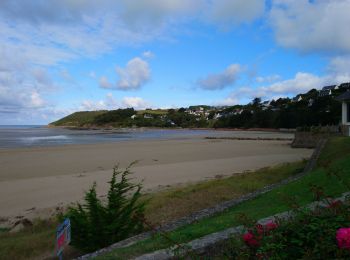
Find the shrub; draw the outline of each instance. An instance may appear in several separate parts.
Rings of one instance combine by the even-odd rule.
[[[257,224],[246,228],[248,231],[242,236],[241,243],[233,248],[231,247],[225,254],[229,254],[231,258],[242,259],[315,259],[350,259],[350,205],[348,200],[344,203],[337,201],[333,201],[329,200],[326,206],[320,206],[313,210],[297,210],[292,218],[288,220],[278,220],[278,223],[271,222],[264,226]]]
[[[85,193],[84,204],[77,203],[75,206],[69,207],[65,216],[70,218],[72,239],[71,244],[76,247],[88,252],[107,246],[126,238],[132,234],[139,232],[143,229],[143,222],[142,222],[145,203],[139,201],[141,194],[142,184],[132,184],[129,177],[131,165],[123,171],[119,171],[118,166],[114,167],[106,202],[105,203],[98,198],[96,191],[96,184],[95,182],[89,191]]]

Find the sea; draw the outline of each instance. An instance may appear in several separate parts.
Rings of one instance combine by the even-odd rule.
[[[205,135],[213,132],[211,130],[199,130],[177,129],[149,129],[137,128],[114,130],[76,130],[61,128],[51,128],[39,125],[0,125],[0,148],[12,148],[56,146],[72,144],[85,144],[106,143],[131,140],[156,139],[172,139],[188,137],[199,135]]]

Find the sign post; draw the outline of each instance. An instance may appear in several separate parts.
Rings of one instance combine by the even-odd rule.
[[[62,223],[57,227],[56,234],[56,253],[60,260],[62,260],[63,253],[64,247],[70,243],[71,239],[71,226],[69,218],[66,218],[63,223]]]

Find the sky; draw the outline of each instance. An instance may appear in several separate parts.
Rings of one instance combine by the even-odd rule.
[[[107,0],[0,0],[0,125],[46,124],[76,111],[127,108],[176,108],[202,104],[217,106],[241,104],[246,104],[256,97],[266,100],[294,96],[314,88],[319,89],[326,85],[350,81],[350,0]]]

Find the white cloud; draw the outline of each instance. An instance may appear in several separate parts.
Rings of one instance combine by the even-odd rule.
[[[272,75],[266,76],[265,77],[259,76],[255,78],[256,82],[261,83],[266,83],[264,82],[271,83],[277,81],[281,79],[281,76],[276,74]]]
[[[160,39],[162,34],[168,34],[170,24],[179,24],[178,17],[191,14],[201,2],[200,0],[189,1],[185,0],[129,0],[115,1],[111,0],[91,1],[53,0],[49,2],[35,0],[31,1],[9,0],[1,0],[0,5],[0,41],[13,53],[20,53],[24,57],[34,63],[44,65],[56,64],[62,61],[67,61],[81,57],[94,57],[111,51],[120,46],[138,44],[146,42],[156,38]]]
[[[32,112],[47,105],[44,96],[55,88],[52,80],[46,69],[38,67],[30,68],[25,60],[21,60],[20,57],[15,54],[12,56],[0,49],[0,112],[3,116],[4,113],[18,114],[25,110],[29,112]]]
[[[30,101],[29,105],[32,107],[36,108],[38,107],[42,107],[45,103],[44,101],[38,92],[34,91],[33,91],[30,96]]]
[[[60,0],[43,1],[37,0],[28,1],[12,0],[1,0],[0,5],[0,41],[13,53],[20,53],[26,59],[35,64],[50,65],[82,57],[95,57],[112,51],[120,46],[140,44],[157,39],[168,39],[179,32],[179,26],[184,26],[194,20],[205,22],[210,21],[220,26],[252,21],[264,11],[264,0],[237,0],[233,1],[227,0],[138,0],[102,0],[98,1],[88,0],[84,1]]]
[[[221,26],[226,29],[227,28],[240,24],[240,23],[251,22],[263,15],[265,8],[265,0],[234,0],[211,0],[208,5],[206,9],[206,14],[209,20],[210,21],[220,25]]]
[[[150,51],[146,51],[142,53],[142,56],[147,59],[153,58],[155,56],[154,53],[153,53]]]
[[[316,75],[309,73],[301,72],[297,72],[294,78],[277,82],[265,87],[260,87],[259,89],[265,92],[267,96],[278,94],[282,94],[286,95],[290,94],[293,95],[306,92],[313,88],[319,89],[319,88],[323,87],[327,80],[325,77],[320,77]]]
[[[350,16],[349,17],[350,4],[350,0],[314,0],[316,1],[302,0],[295,1],[287,0],[274,0],[270,15],[271,24],[275,32],[276,39],[279,44],[285,47],[291,48],[295,48],[303,52],[317,52],[322,51],[339,53],[340,52],[350,52],[350,36],[349,32]]]
[[[109,81],[105,76],[101,76],[103,77],[100,77],[99,82],[99,86],[102,88],[112,88],[112,85]]]
[[[210,74],[204,78],[197,81],[198,86],[202,88],[202,89],[211,90],[217,90],[222,89],[231,85],[234,84],[237,79],[239,74],[241,71],[241,66],[238,64],[231,64],[222,72],[215,74]]]
[[[135,28],[140,27],[164,27],[166,24],[175,20],[180,20],[180,18],[186,16],[195,14],[203,5],[206,2],[202,0],[190,0],[192,1],[184,0],[121,0],[124,10],[124,11],[121,15],[124,21],[131,26]]]
[[[40,68],[34,68],[36,69],[32,70],[32,74],[36,82],[39,86],[42,86],[48,88],[52,86],[53,84],[51,79],[47,73],[48,72],[44,69]]]
[[[151,75],[151,71],[149,67],[149,64],[144,60],[138,57],[137,57],[135,58],[134,58],[128,62],[125,68],[118,67],[116,68],[116,72],[119,78],[116,84],[117,89],[124,90],[133,90],[138,89],[148,82],[150,79]]]
[[[230,96],[228,97],[223,100],[216,102],[215,105],[220,106],[231,106],[239,104],[240,100],[234,97],[234,96]]]
[[[229,93],[228,97],[222,100],[216,102],[216,105],[230,106],[238,104],[246,103],[257,97],[265,97],[266,93],[262,90],[260,89],[256,89],[249,87],[241,87]]]
[[[102,110],[109,110],[116,109],[121,107],[121,103],[116,99],[114,97],[112,93],[107,93],[107,94],[104,99],[100,100],[83,100],[80,105],[78,109],[79,110],[89,111]]]
[[[106,110],[108,108],[103,100],[96,101],[88,100],[83,100],[81,103],[80,107],[79,105],[79,110],[86,111]]]
[[[325,86],[328,85],[338,84],[350,81],[350,73],[348,69],[350,65],[350,60],[346,57],[341,56],[332,59],[328,67],[327,73],[325,75],[321,76],[306,72],[297,72],[293,78],[281,80],[265,85],[261,85],[254,88],[250,87],[242,87],[233,91],[223,100],[216,102],[219,105],[230,105],[246,103],[256,97],[269,100],[276,99],[281,97],[294,96],[301,93],[305,93],[312,89],[320,89]],[[256,81],[263,84],[269,83],[269,78],[272,77],[274,80],[278,78],[280,79],[280,76],[272,75],[274,76],[263,77],[257,77]],[[261,80],[257,79],[261,78]]]
[[[337,84],[350,81],[350,55],[346,55],[348,56],[341,56],[333,57],[330,61],[329,65],[328,66],[328,70],[330,81],[333,80],[333,82]]]
[[[113,95],[112,93],[108,93],[105,97],[104,99],[96,100],[83,100],[78,108],[78,110],[90,111],[99,110],[110,110],[122,108],[128,108],[132,107],[138,110],[147,108],[152,106],[150,105],[152,104],[140,97],[125,97],[120,100],[116,99]]]
[[[122,101],[123,106],[126,107],[133,107],[133,108],[138,110],[147,108],[151,106],[149,102],[145,101],[143,98],[139,97],[124,97]]]

